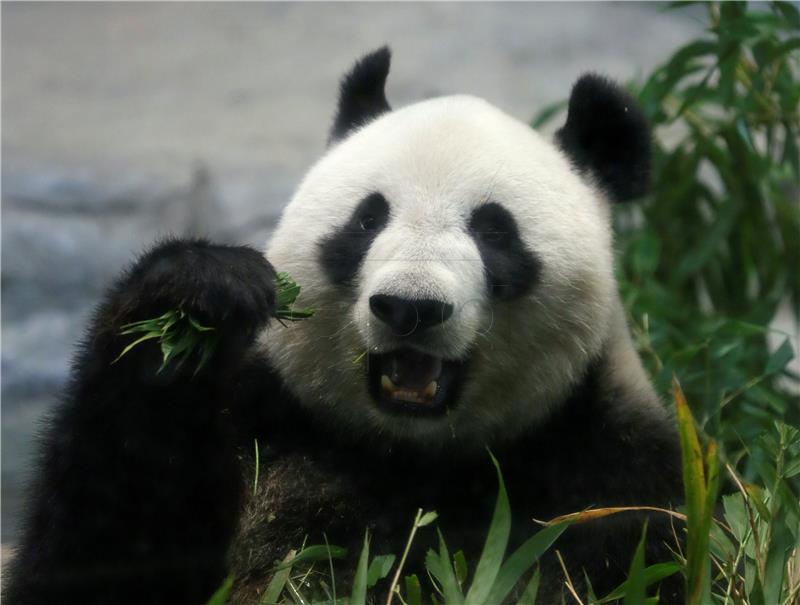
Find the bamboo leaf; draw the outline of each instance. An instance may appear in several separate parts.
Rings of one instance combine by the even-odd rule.
[[[424,513],[420,519],[417,523],[417,527],[424,527],[428,525],[434,521],[438,518],[438,514],[434,511],[430,511],[425,513]]]
[[[407,605],[422,605],[422,595],[420,581],[416,575],[405,576],[406,597],[405,598]]]
[[[233,585],[233,576],[227,577],[222,585],[211,597],[206,603],[206,605],[225,605],[228,601],[229,596]]]
[[[489,603],[502,603],[510,593],[519,580],[539,559],[572,523],[565,522],[546,527],[527,540],[502,564],[490,592],[484,602]]]
[[[459,587],[444,538],[440,531],[437,530],[439,538],[439,542],[438,565],[435,566],[435,574],[433,569],[429,569],[440,584],[444,601],[446,605],[455,605],[467,602],[471,603],[475,601],[466,600]]]
[[[341,547],[332,545],[330,546],[324,544],[320,545],[313,545],[305,548],[301,551],[292,559],[290,563],[283,563],[274,568],[275,571],[283,569],[288,565],[293,566],[305,563],[320,561],[328,561],[329,559],[344,559],[347,555],[347,550]]]
[[[686,565],[687,587],[687,605],[701,605],[704,594],[707,556],[702,547],[705,539],[707,545],[708,534],[702,535],[705,517],[706,485],[703,464],[704,458],[691,413],[676,378],[673,382],[673,391],[682,457],[682,464],[687,516],[687,560]]]
[[[453,565],[455,570],[456,578],[460,587],[463,587],[467,579],[468,573],[468,568],[464,552],[460,550],[453,555]]]
[[[647,584],[646,580],[644,551],[647,528],[647,522],[645,522],[643,529],[641,538],[634,553],[626,583],[626,592],[624,600],[624,605],[639,605],[645,601]]]
[[[511,519],[511,511],[505,486],[499,464],[495,457],[490,453],[491,460],[495,467],[498,481],[498,495],[493,516],[482,552],[476,568],[473,580],[466,597],[468,603],[484,603],[489,594],[502,564],[510,533]]]
[[[365,532],[364,540],[362,549],[357,566],[355,576],[353,582],[352,590],[349,605],[366,605],[366,594],[368,578],[369,542],[368,534]]]
[[[644,582],[647,587],[657,583],[670,576],[680,572],[682,568],[681,564],[674,562],[665,562],[652,565],[644,569]],[[597,601],[600,605],[618,600],[626,596],[628,584],[627,580],[607,595]]]
[[[285,586],[290,576],[292,567],[292,562],[297,551],[291,549],[283,560],[279,569],[275,572],[259,602],[259,605],[274,605],[278,604]]]
[[[396,557],[393,553],[386,555],[381,555],[374,557],[369,566],[367,574],[367,587],[373,587],[380,580],[386,577],[390,572],[395,561]]]
[[[536,605],[538,590],[540,582],[540,569],[538,565],[531,579],[526,586],[520,598],[517,602],[517,605]]]

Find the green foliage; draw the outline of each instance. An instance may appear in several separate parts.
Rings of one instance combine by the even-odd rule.
[[[207,602],[206,605],[225,605],[228,601],[233,584],[233,578],[229,576],[211,597]]]
[[[745,446],[770,428],[775,419],[800,423],[800,399],[795,395],[799,379],[785,368],[794,353],[788,339],[771,355],[766,341],[778,308],[784,304],[795,318],[800,318],[800,170],[797,135],[800,131],[800,13],[795,5],[781,2],[750,6],[741,2],[707,3],[708,28],[702,37],[683,46],[647,78],[630,86],[655,130],[652,193],[636,203],[615,206],[614,219],[619,251],[618,279],[638,347],[661,392],[666,398],[676,374],[703,429],[719,441],[724,458],[738,462],[746,454]],[[556,117],[558,104],[544,110],[537,125]]]
[[[505,558],[511,528],[511,510],[501,472],[496,459],[491,456],[497,472],[499,490],[494,512],[481,555],[477,563],[471,583],[465,594],[462,590],[467,578],[466,565],[463,556],[450,559],[444,538],[439,532],[439,553],[429,550],[426,559],[426,569],[436,582],[439,602],[445,605],[468,603],[476,605],[491,605],[504,602],[524,575],[529,572],[544,553],[571,523],[563,522],[545,527],[529,539],[507,558]],[[534,603],[538,579],[537,573],[536,580],[532,579],[521,597],[520,603]]]
[[[193,355],[197,355],[198,361],[195,373],[199,372],[212,356],[217,344],[217,334],[208,334],[216,329],[202,325],[182,309],[171,310],[156,318],[142,320],[121,326],[120,336],[134,335],[139,336],[126,346],[112,364],[117,362],[139,344],[151,340],[157,340],[161,348],[163,360],[158,372],[163,371],[171,361],[179,368]],[[294,304],[301,290],[288,273],[281,272],[276,275],[276,306],[273,317],[282,323],[286,321],[298,321],[312,317],[316,311],[311,308],[294,309]]]
[[[148,340],[158,340],[163,360],[158,372],[163,371],[170,362],[174,362],[176,367],[180,367],[194,354],[198,354],[196,373],[207,363],[213,353],[216,343],[216,335],[207,334],[215,329],[202,325],[183,311],[183,310],[171,310],[156,318],[139,321],[125,325],[121,329],[120,335],[138,335],[136,339],[125,347],[112,364],[118,361],[135,347]]]
[[[700,605],[710,603],[709,544],[710,530],[716,502],[718,483],[718,465],[716,443],[710,439],[704,453],[696,430],[694,421],[680,386],[675,381],[674,388],[674,396],[681,450],[687,528],[685,573],[687,586],[686,605]]]
[[[434,587],[429,600],[444,605],[496,605],[510,597],[526,574],[534,571],[515,602],[521,605],[535,605],[540,576],[536,563],[571,523],[567,521],[550,524],[532,536],[506,559],[505,555],[510,533],[511,510],[498,462],[492,457],[498,477],[498,496],[485,543],[469,585],[469,565],[461,550],[451,556],[443,534],[438,532],[439,550],[428,550],[425,559],[425,570]],[[399,581],[403,573],[408,553],[418,530],[432,524],[437,518],[437,513],[418,510],[403,555],[395,568],[395,555],[381,555],[370,559],[369,539],[366,534],[357,565],[349,599],[341,600],[348,605],[364,605],[367,601],[368,590],[395,570],[386,594],[386,605],[396,600],[405,605],[419,605],[423,604],[423,586],[415,573],[405,576],[402,589]],[[335,605],[336,597],[314,586],[303,595],[297,590],[312,573],[314,564],[326,560],[345,557],[346,552],[341,548],[325,545],[308,546],[296,555],[293,550],[275,570],[275,575],[264,593],[260,605],[279,605],[301,602]],[[301,581],[291,575],[296,572]]]
[[[800,318],[800,191],[797,143],[800,130],[797,9],[790,4],[776,3],[755,7],[733,2],[707,5],[710,24],[707,35],[684,46],[648,78],[637,94],[643,109],[656,128],[652,194],[637,205],[619,208],[615,218],[622,253],[619,273],[623,298],[636,324],[639,344],[662,392],[667,392],[673,373],[677,373],[703,427],[722,442],[729,457],[743,455],[743,444],[769,428],[774,418],[800,421],[800,404],[782,388],[778,378],[797,381],[783,370],[792,352],[788,342],[771,358],[766,338],[780,304],[789,305],[795,318]]]
[[[647,528],[646,522],[642,532],[642,536],[637,546],[630,566],[623,605],[638,605],[646,601],[646,590],[647,586],[645,574],[645,547]]]
[[[301,291],[301,287],[297,285],[288,273],[284,272],[279,272],[276,276],[276,309],[273,316],[280,321],[297,321],[309,318],[313,316],[316,311],[312,308],[308,307],[299,309],[294,309],[294,304]]]
[[[757,444],[758,458],[754,463],[760,485],[744,482],[729,465],[728,470],[739,492],[723,496],[722,501],[724,512],[723,518],[711,532],[710,554],[717,572],[715,579],[713,603],[739,603],[755,605],[779,604],[784,605],[796,604],[800,597],[800,502],[791,482],[800,472],[800,429],[776,422],[771,431],[760,437]]]

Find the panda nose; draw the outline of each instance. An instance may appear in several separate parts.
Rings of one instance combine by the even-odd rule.
[[[440,301],[428,299],[411,300],[384,294],[378,294],[370,297],[369,302],[372,313],[391,328],[396,336],[407,336],[415,332],[420,332],[438,324],[444,323],[453,313],[453,305]]]

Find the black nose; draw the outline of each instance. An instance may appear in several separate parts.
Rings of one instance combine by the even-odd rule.
[[[410,300],[383,294],[378,294],[370,297],[370,309],[375,316],[390,327],[397,336],[406,336],[418,331],[422,331],[432,326],[444,323],[452,314],[454,305],[431,299]]]

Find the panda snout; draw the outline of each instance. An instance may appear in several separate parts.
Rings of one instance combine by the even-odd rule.
[[[376,294],[369,297],[369,305],[372,314],[382,322],[391,328],[394,335],[403,337],[416,333],[422,332],[434,326],[441,325],[451,317],[454,309],[453,305],[442,301],[429,299],[408,299],[386,294]]]

